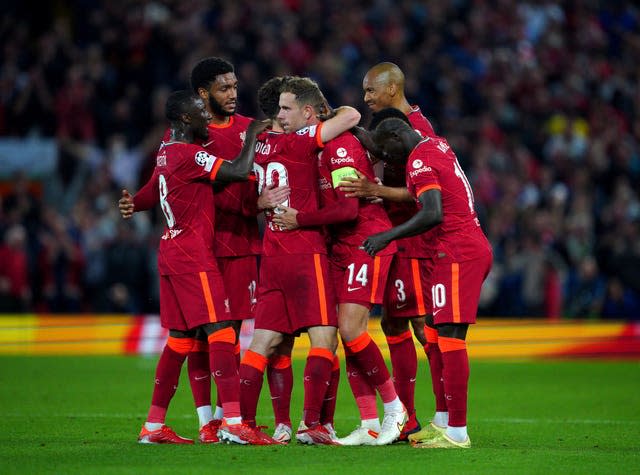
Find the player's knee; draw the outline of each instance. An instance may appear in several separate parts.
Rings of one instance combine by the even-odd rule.
[[[462,340],[465,340],[468,328],[468,324],[455,324],[448,323],[444,324],[437,325],[438,335],[443,337],[454,338]]]
[[[405,332],[409,329],[409,324],[407,319],[403,318],[383,318],[381,321],[381,325],[383,332],[386,336],[397,336]]]
[[[197,333],[196,329],[192,330],[186,330],[186,331],[170,329],[169,332],[169,336],[173,337],[174,338],[195,338]]]

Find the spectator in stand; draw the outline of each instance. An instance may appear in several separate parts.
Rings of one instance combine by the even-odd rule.
[[[0,312],[15,313],[28,311],[30,308],[32,293],[29,285],[28,264],[28,256],[26,250],[26,231],[22,225],[17,224],[9,228],[5,234],[4,241],[0,246],[0,261],[2,264],[0,267]]]

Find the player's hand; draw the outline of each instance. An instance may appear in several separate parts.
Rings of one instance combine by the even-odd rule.
[[[247,132],[249,134],[256,135],[264,131],[267,127],[271,125],[271,119],[265,119],[263,120],[253,120],[248,127]]]
[[[335,110],[329,106],[328,102],[325,100],[320,109],[320,111],[317,115],[317,118],[321,121],[325,121],[332,118],[337,114],[336,110]]]
[[[299,227],[297,219],[298,210],[284,206],[278,206],[275,210],[275,212],[272,218],[273,223],[277,225],[279,228],[287,230],[293,230]]]
[[[391,241],[387,236],[386,232],[381,232],[368,237],[363,243],[361,248],[371,256],[375,256],[375,254],[383,249],[388,246]]]
[[[127,190],[123,188],[122,195],[118,202],[118,205],[121,216],[125,219],[128,219],[132,217],[134,213],[134,207],[133,198]]]
[[[289,197],[290,191],[290,187],[286,186],[280,186],[276,187],[272,184],[264,188],[258,199],[258,210],[268,209],[272,209],[285,201]]]
[[[379,180],[373,182],[369,181],[367,177],[356,170],[357,177],[344,177],[338,185],[341,191],[344,192],[346,197],[367,198],[371,197],[376,198],[377,196],[377,192],[376,187],[380,185]]]

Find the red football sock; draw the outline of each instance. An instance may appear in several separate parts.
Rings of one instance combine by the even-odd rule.
[[[415,385],[417,373],[417,356],[411,330],[407,331],[397,336],[386,336],[389,349],[393,372],[393,381],[398,395],[410,415],[415,412],[415,405],[414,401],[415,393]]]
[[[323,348],[310,348],[304,372],[304,423],[309,427],[319,424],[321,407],[330,383],[333,364],[334,355],[330,350]]]
[[[436,329],[429,327],[425,325],[425,334],[427,341],[426,349],[429,362],[429,366],[431,375],[432,387],[435,398],[436,412],[447,412],[447,402],[445,396],[445,392],[443,380],[443,362],[442,353],[438,344],[438,334]]]
[[[353,340],[344,344],[348,346],[357,362],[358,367],[364,374],[369,383],[377,389],[384,403],[392,402],[397,396],[387,368],[381,353],[378,347],[366,331]]]
[[[442,352],[443,370],[444,388],[446,399],[449,418],[449,426],[454,427],[462,427],[467,425],[467,400],[469,369],[468,357],[466,347],[466,342],[460,339],[443,337],[441,335],[438,339],[438,344]]]
[[[348,380],[360,414],[361,420],[378,419],[376,400],[376,395],[375,388],[369,384],[367,380],[363,375],[357,364],[357,360],[347,346],[345,346],[346,371]]]
[[[194,400],[195,406],[198,407],[211,405],[211,382],[209,366],[208,344],[200,340],[196,340],[193,347],[187,358],[187,364],[189,379]]]
[[[340,362],[338,356],[334,356],[330,382],[324,399],[322,405],[320,419],[321,424],[332,424],[333,426],[336,406],[340,375]]]
[[[189,350],[183,352],[179,352],[171,348],[173,338],[169,336],[169,340],[165,346],[158,362],[155,375],[155,384],[152,397],[152,401],[147,418],[147,422],[158,423],[164,423],[167,410],[170,402],[176,391],[182,366]]]
[[[215,381],[225,418],[240,417],[240,405],[239,398],[240,386],[239,375],[236,362],[235,349],[235,332],[233,328],[228,327],[217,331],[208,336],[209,345],[210,371]]]
[[[269,385],[276,426],[281,423],[286,425],[291,426],[290,411],[290,404],[293,385],[293,373],[291,363],[291,359],[289,356],[276,354],[269,359],[269,363],[267,367],[267,379]]]
[[[248,349],[245,353],[240,365],[240,378],[241,382],[240,401],[243,422],[253,427],[256,427],[256,419],[257,407],[264,377],[264,372],[268,362],[267,357]]]

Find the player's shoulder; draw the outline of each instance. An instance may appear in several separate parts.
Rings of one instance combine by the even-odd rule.
[[[344,131],[339,135],[327,142],[325,146],[339,147],[341,146],[354,147],[358,147],[362,145],[360,143],[354,135],[354,134],[349,131]]]
[[[433,127],[431,123],[427,118],[421,111],[418,105],[413,105],[407,117],[412,126],[423,136],[427,136],[428,137],[436,135]]]
[[[234,121],[235,125],[243,127],[246,129],[249,125],[254,119],[250,117],[246,116],[237,113],[232,116]]]
[[[419,157],[422,158],[427,157],[431,159],[445,158],[453,153],[450,145],[444,137],[436,136],[428,137],[422,140],[414,149],[409,158]]]

